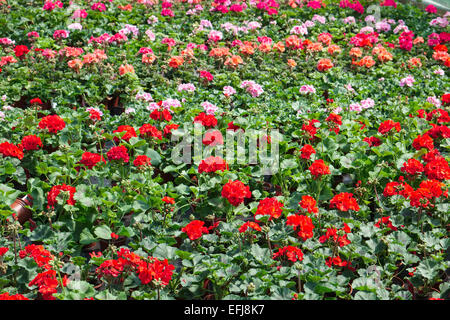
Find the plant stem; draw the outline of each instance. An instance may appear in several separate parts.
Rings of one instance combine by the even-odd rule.
[[[13,235],[13,245],[14,249],[15,263],[17,266],[17,258],[16,243],[16,233],[14,230]]]
[[[300,270],[298,270],[298,292],[300,295],[301,291],[301,277]]]

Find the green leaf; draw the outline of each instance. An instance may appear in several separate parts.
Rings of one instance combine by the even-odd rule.
[[[272,256],[270,250],[267,248],[262,248],[257,244],[253,244],[250,250],[251,255],[258,261],[264,264],[269,263],[272,261]]]
[[[81,233],[80,236],[80,244],[82,244],[84,245],[92,243],[96,241],[96,239],[89,230],[88,228],[84,228]]]
[[[97,237],[102,239],[109,240],[111,239],[111,235],[112,231],[111,230],[108,226],[104,225],[102,225],[95,228],[94,232]]]
[[[174,247],[171,247],[164,243],[162,243],[157,246],[153,252],[153,256],[160,259],[168,259],[170,260],[175,258],[176,254],[176,252],[178,249]]]
[[[354,298],[354,300],[377,300],[377,297],[375,293],[371,292],[358,291],[355,295]]]
[[[145,154],[149,157],[151,158],[151,165],[156,167],[157,166],[161,163],[161,157],[159,153],[152,149],[147,149],[146,153]]]
[[[40,241],[45,240],[51,237],[52,234],[54,233],[52,229],[47,225],[40,225],[34,229],[30,236],[30,241]]]
[[[77,187],[77,191],[74,195],[74,200],[75,200],[85,207],[93,207],[94,205],[94,201],[90,198],[85,196],[85,189],[78,189]]]
[[[430,280],[434,279],[437,275],[438,273],[437,262],[431,259],[427,259],[422,261],[421,261],[416,270],[417,274],[419,274],[425,278],[429,280]]]

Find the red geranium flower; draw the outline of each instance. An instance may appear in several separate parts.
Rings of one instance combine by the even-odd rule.
[[[330,115],[325,119],[330,125],[330,131],[334,131],[337,135],[338,134],[340,130],[339,126],[342,125],[342,116],[339,115],[334,113],[330,113]]]
[[[382,122],[379,127],[378,130],[379,133],[383,135],[388,134],[393,129],[395,129],[398,133],[401,129],[401,127],[399,122],[395,122],[392,120],[387,120],[383,122]]]
[[[447,94],[443,94],[441,98],[442,104],[447,105],[445,104],[450,104],[450,93],[445,93]]]
[[[204,226],[204,222],[199,220],[194,220],[180,230],[188,235],[188,236],[190,240],[195,240],[201,237],[203,233],[207,234],[209,233],[208,229]]]
[[[370,145],[368,146],[370,147],[374,147],[378,146],[382,144],[382,141],[378,138],[374,136],[370,137],[366,137],[362,140]]]
[[[22,260],[23,259],[28,256],[30,256],[35,261],[38,266],[38,267],[46,269],[51,269],[51,267],[49,263],[54,257],[49,251],[45,249],[42,245],[31,244],[27,246],[24,249],[19,251],[19,256]]]
[[[331,173],[328,166],[326,165],[322,159],[317,159],[319,160],[315,160],[308,169],[314,177],[314,179],[320,178],[321,176],[330,174]]]
[[[40,98],[34,98],[29,101],[30,105],[37,104],[42,105],[43,103]]]
[[[137,137],[137,135],[134,128],[132,126],[126,125],[120,125],[117,129],[113,131],[113,133],[122,132],[127,132],[120,138],[128,142],[132,137]],[[120,139],[116,137],[114,137],[114,141],[117,143],[121,142],[120,141]]]
[[[427,188],[419,187],[417,190],[413,191],[410,195],[410,205],[416,207],[421,207],[426,208],[430,205],[433,206],[435,205],[431,205],[430,201],[433,197],[433,193]]]
[[[386,216],[388,217],[383,217],[378,220],[376,224],[375,222],[375,227],[379,228],[382,226],[380,225],[384,225],[388,228],[394,231],[398,230],[397,229],[394,225],[393,227],[391,220],[390,222],[390,216]]]
[[[444,157],[442,157],[442,156],[437,149],[433,149],[422,156],[423,161],[426,163],[428,163],[432,161],[437,160]]]
[[[0,294],[0,300],[30,300],[24,296],[20,294],[9,295],[9,293],[7,292]]]
[[[313,140],[316,138],[315,134],[317,133],[317,129],[318,129],[315,125],[315,123],[320,123],[319,120],[314,119],[310,119],[307,124],[303,124],[302,129],[305,132],[308,139]]]
[[[94,109],[90,109],[89,112],[90,116],[89,116],[91,120],[96,121],[100,121],[101,119],[101,115],[102,115],[99,111]]]
[[[207,115],[206,113],[202,112],[200,114],[195,117],[193,122],[196,123],[201,123],[203,126],[208,127],[213,127],[217,125],[217,120],[214,115]]]
[[[450,122],[450,117],[447,111],[443,109],[439,108],[440,109],[435,109],[428,113],[426,119],[428,121],[433,121],[434,118],[438,123],[446,123]]]
[[[269,220],[276,219],[280,217],[281,217],[284,204],[280,202],[275,198],[274,197],[272,198],[266,198],[260,201],[258,205],[257,209],[255,213],[255,217],[258,215],[270,215],[270,216]]]
[[[233,181],[229,180],[229,182],[228,182],[224,185],[221,193],[222,197],[226,198],[232,206],[237,206],[244,202],[244,198],[251,198],[251,194],[250,189],[249,187],[244,185],[241,181],[237,180]]]
[[[172,130],[175,130],[179,128],[179,125],[177,124],[169,124],[165,126],[163,130],[163,135],[166,136],[170,134]]]
[[[405,162],[404,162],[403,166],[401,169],[401,171],[407,173],[411,175],[415,175],[419,174],[424,171],[424,167],[421,162],[413,158],[412,158]]]
[[[313,232],[314,226],[310,217],[303,215],[291,215],[287,217],[286,225],[291,225],[294,227],[294,231],[298,229],[298,236],[304,240],[304,241],[308,239],[313,237]]]
[[[292,246],[284,246],[286,247],[279,248],[278,252],[274,253],[273,255],[273,259],[275,259],[279,257],[286,256],[288,260],[293,261],[291,262],[302,261],[303,259],[303,252],[299,248]]]
[[[169,121],[172,119],[172,115],[170,113],[167,109],[163,109],[163,111],[160,111],[155,109],[155,111],[154,109],[150,115],[150,118],[154,119],[152,120],[157,120],[164,119],[165,121]]]
[[[121,160],[126,163],[130,162],[129,161],[129,157],[127,148],[124,146],[115,146],[117,147],[113,147],[107,152],[107,156],[109,161],[116,160]]]
[[[168,204],[175,204],[175,200],[173,198],[166,196],[162,198],[162,201]]]
[[[37,286],[38,290],[41,294],[44,300],[53,300],[57,299],[52,295],[57,292],[57,288],[60,284],[57,278],[56,271],[54,270],[48,270],[38,274],[34,279],[29,282],[28,286],[32,287],[33,286]],[[62,280],[62,286],[66,286],[68,281],[67,276],[64,276]]]
[[[38,125],[40,129],[46,129],[51,133],[56,133],[61,130],[65,128],[65,123],[63,119],[57,115],[49,115],[42,118]]]
[[[82,158],[79,162],[80,164],[84,164],[88,169],[92,169],[97,163],[103,161],[105,164],[106,162],[105,160],[100,154],[88,152],[84,152],[82,156]]]
[[[20,159],[18,160],[22,160],[24,156],[24,154],[22,150],[17,146],[6,141],[0,144],[0,152],[3,156],[4,157],[14,157]]]
[[[22,138],[21,145],[22,145],[24,150],[39,150],[43,145],[40,137],[33,135],[27,135],[29,136],[25,136]]]
[[[24,55],[26,55],[29,51],[28,47],[25,45],[18,45],[16,46],[15,46],[14,50],[16,57],[20,58],[21,57]]]
[[[229,122],[227,128],[227,130],[231,130],[235,131],[239,130],[243,130],[240,126],[236,125],[232,122]]]
[[[10,249],[6,247],[0,247],[0,257],[4,256],[7,251]]]
[[[309,144],[305,144],[300,150],[301,154],[301,158],[304,159],[309,160],[311,156],[311,155],[316,153],[315,149],[310,145]]]
[[[47,200],[48,204],[47,203],[47,208],[54,208],[55,204],[57,204],[57,197],[61,191],[68,191],[69,193],[69,198],[68,198],[66,203],[69,205],[73,205],[75,204],[74,195],[76,192],[76,188],[65,184],[61,184],[63,185],[57,185],[52,187],[47,196]]]
[[[167,258],[162,261],[158,260],[157,258],[151,257],[150,262],[142,261],[139,264],[138,272],[138,276],[142,284],[147,284],[154,280],[158,280],[161,282],[162,286],[166,286],[170,281],[172,277],[175,267],[173,265],[169,264]]]
[[[150,124],[145,124],[141,126],[139,130],[140,134],[141,137],[148,138],[153,138],[157,139],[162,140],[162,132],[160,131],[154,126]]]
[[[250,221],[249,221],[247,222],[246,222],[239,228],[239,232],[242,233],[246,232],[248,229],[252,229],[256,231],[262,231],[262,230],[258,223]]]
[[[223,145],[223,138],[221,133],[219,130],[216,130],[212,131],[208,131],[206,132],[202,141],[203,144],[205,145],[214,146],[219,145]]]
[[[425,148],[429,150],[430,151],[435,148],[434,147],[433,139],[427,134],[423,134],[425,135],[417,135],[419,136],[415,139],[414,140],[412,145],[416,150],[420,150],[421,148]]]
[[[341,193],[336,195],[331,199],[330,204],[330,208],[336,208],[341,211],[348,211],[350,210],[359,211],[359,206],[357,202],[353,197],[352,193],[343,192]]]
[[[212,172],[228,170],[228,165],[225,160],[220,157],[217,157],[211,156],[206,159],[201,161],[199,165],[198,170],[199,173],[207,172]]]
[[[302,196],[302,198],[299,204],[302,208],[307,210],[310,213],[318,213],[318,209],[316,205],[317,204],[316,200],[312,197],[308,195],[304,195],[306,196]]]
[[[427,163],[424,171],[428,179],[443,180],[445,180],[450,179],[450,169],[448,163],[445,159],[446,158],[441,157]]]
[[[434,139],[443,139],[450,138],[450,129],[448,126],[444,125],[442,125],[440,126],[433,123],[431,123],[432,129],[428,130],[424,135],[428,135]]]
[[[115,259],[111,259],[103,262],[95,271],[97,273],[99,278],[103,276],[107,276],[111,277],[116,278],[123,272],[124,268],[124,264],[125,260],[123,259],[113,260]]]
[[[344,227],[339,230],[335,228],[327,228],[326,234],[321,236],[319,239],[319,243],[324,243],[331,238],[333,242],[337,243],[340,247],[344,247],[352,242],[347,238],[347,233],[350,233],[350,229],[347,224],[344,223]],[[346,232],[343,235],[342,232]],[[338,234],[341,233],[341,235]]]
[[[150,166],[151,164],[151,158],[145,155],[138,155],[134,161],[133,160],[133,165],[137,167],[146,166]]]
[[[340,267],[346,267],[350,270],[355,271],[355,270],[352,266],[351,268],[351,263],[352,262],[343,260],[338,256],[333,258],[331,257],[329,257],[325,262],[327,266],[331,268],[334,265]]]
[[[448,195],[448,190],[443,191],[442,187],[446,187],[444,183],[437,180],[425,180],[420,183],[419,187],[428,189],[432,193],[433,197],[439,197],[443,194],[446,198]]]

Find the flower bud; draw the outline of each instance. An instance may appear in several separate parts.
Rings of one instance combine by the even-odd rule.
[[[253,282],[252,282],[248,284],[247,288],[247,292],[254,292],[256,288],[256,287]]]
[[[303,269],[303,265],[299,262],[298,261],[294,263],[294,266],[296,270],[301,271]]]

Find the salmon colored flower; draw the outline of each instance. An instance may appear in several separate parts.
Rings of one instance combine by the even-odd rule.
[[[291,59],[288,59],[287,62],[288,66],[292,68],[296,67],[297,66],[297,62],[296,64],[295,60]]]
[[[235,68],[241,64],[243,63],[243,59],[238,55],[234,55],[232,56],[227,58],[224,63],[225,66],[230,66],[234,68]]]
[[[297,49],[301,48],[301,40],[297,37],[299,36],[294,35],[290,35],[285,41],[287,49],[288,48],[293,49]]]
[[[337,45],[332,44],[332,45],[329,46],[327,50],[330,55],[334,55],[339,53],[343,50]]]
[[[135,73],[134,67],[132,65],[128,64],[122,64],[119,68],[119,74],[122,75],[126,74],[127,73]]]
[[[174,56],[170,58],[169,62],[169,66],[173,68],[177,68],[181,66],[184,62],[184,58],[181,56]]]
[[[320,59],[317,65],[317,69],[322,72],[332,68],[334,65],[330,59]]]
[[[79,72],[81,69],[83,65],[83,61],[79,59],[72,59],[74,60],[69,60],[68,63],[69,68],[73,69],[74,71]]]

